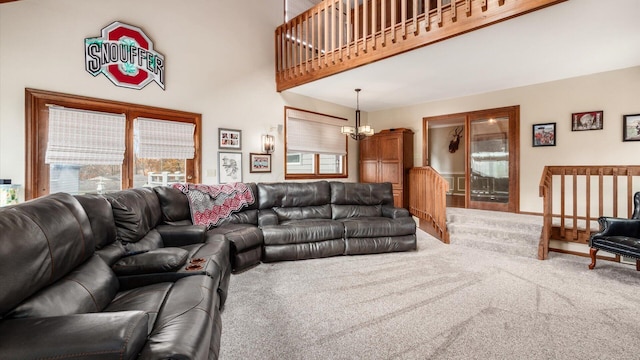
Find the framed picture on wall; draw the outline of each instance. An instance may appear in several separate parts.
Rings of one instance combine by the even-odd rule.
[[[556,146],[556,123],[546,123],[544,124],[534,124],[532,132],[533,134],[532,141],[533,147],[548,146]]]
[[[634,114],[630,115],[623,115],[623,141],[640,141],[640,114]]]
[[[603,130],[603,111],[589,111],[591,112],[572,113],[572,131]]]
[[[241,130],[236,130],[219,128],[218,135],[219,149],[240,150],[241,148]]]
[[[271,154],[266,154],[250,153],[250,173],[271,173]]]
[[[218,152],[218,165],[219,183],[223,184],[235,182],[242,182],[242,152]]]

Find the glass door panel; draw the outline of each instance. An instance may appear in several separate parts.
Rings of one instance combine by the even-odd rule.
[[[468,194],[470,207],[481,209],[510,211],[511,190],[510,181],[511,153],[509,136],[510,132],[510,120],[509,115],[492,117],[484,116],[472,117],[469,121],[469,156],[468,167],[469,189]]]

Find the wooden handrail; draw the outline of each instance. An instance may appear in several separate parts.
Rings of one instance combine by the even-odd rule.
[[[277,90],[281,91],[328,76],[408,51],[499,22],[568,0],[364,0],[361,6],[357,0],[324,0],[317,5],[278,27],[275,32],[275,66]]]
[[[543,198],[543,226],[538,249],[538,259],[543,260],[548,258],[550,239],[587,244],[592,231],[598,230],[597,219],[602,216],[622,217],[631,217],[633,210],[633,194],[640,190],[640,166],[621,166],[605,165],[603,166],[546,166],[543,170],[539,186],[539,196]],[[596,186],[592,186],[592,182],[596,182]]]
[[[432,234],[437,237],[445,243],[449,243],[449,235],[446,223],[446,194],[449,190],[449,183],[436,171],[428,166],[426,167],[415,167],[410,170],[409,175],[409,191],[410,195],[409,210],[411,214],[417,217],[422,221],[426,221],[429,228],[433,230]]]

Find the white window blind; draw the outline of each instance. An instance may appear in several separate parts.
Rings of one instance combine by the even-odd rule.
[[[287,153],[310,153],[325,154],[344,155],[347,153],[346,146],[346,137],[340,132],[341,126],[345,125],[346,121],[324,115],[291,109],[287,109],[287,132]]]
[[[136,156],[140,158],[159,159],[193,159],[195,154],[195,147],[194,138],[195,124],[182,122],[142,118],[137,118],[134,123],[134,144]]]
[[[125,148],[125,127],[126,120],[124,114],[114,114],[64,108],[49,107],[48,138],[45,160],[45,164],[96,165],[119,165],[123,163]]]

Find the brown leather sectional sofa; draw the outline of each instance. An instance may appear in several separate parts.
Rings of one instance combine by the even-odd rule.
[[[117,359],[214,359],[218,356],[222,324],[220,313],[226,299],[231,272],[243,271],[263,262],[411,250],[416,249],[415,224],[407,210],[394,208],[390,184],[362,184],[321,181],[306,183],[247,184],[255,196],[255,203],[224,219],[222,223],[211,229],[191,223],[188,200],[180,191],[169,187],[124,190],[103,196],[54,194],[0,210],[0,359],[56,358]]]

